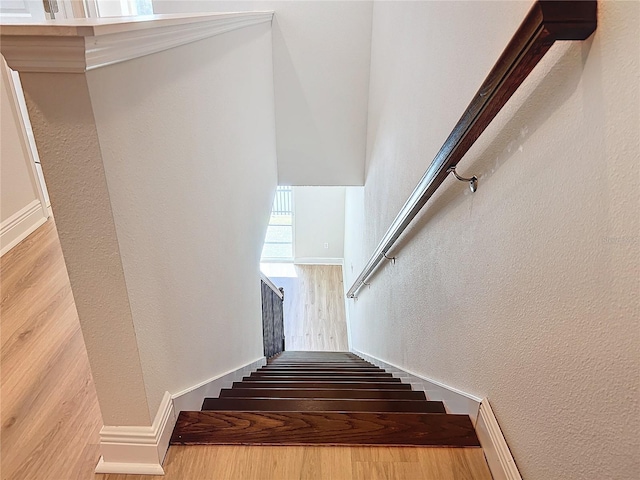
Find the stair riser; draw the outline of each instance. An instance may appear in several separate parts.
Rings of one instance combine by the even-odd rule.
[[[308,375],[302,376],[283,376],[256,376],[244,377],[242,381],[295,381],[302,382],[325,381],[332,382],[330,381],[356,382],[401,383],[399,378],[390,377],[347,376],[341,377],[339,380],[334,377],[329,377]]]
[[[319,398],[352,399],[364,398],[375,399],[393,399],[416,400],[427,400],[424,392],[404,390],[370,390],[324,389],[253,389],[235,388],[233,389],[222,389],[219,396],[221,398],[248,398],[252,397],[269,398]]]
[[[320,360],[330,360],[347,358],[352,359],[359,360],[363,359],[352,353],[344,352],[299,352],[286,351],[275,357],[275,358],[285,360],[293,358],[316,358]]]
[[[364,374],[368,375],[373,374],[385,374],[389,373],[382,370],[364,369],[326,369],[322,368],[316,369],[270,369],[266,368],[257,370],[255,373],[275,374],[308,374],[312,373],[335,374],[340,375],[349,374],[353,374],[357,375]]]
[[[297,363],[268,363],[264,368],[379,368],[374,365],[370,364],[357,362],[343,363],[344,362],[326,363],[299,362]]]
[[[411,385],[393,382],[385,382],[381,383],[371,382],[342,382],[320,381],[289,381],[285,382],[277,381],[257,381],[245,380],[245,381],[233,383],[233,388],[294,388],[298,389],[303,388],[311,388],[356,389],[376,389],[411,390]]]
[[[378,371],[370,372],[372,371],[334,371],[312,370],[300,371],[296,370],[292,371],[280,371],[261,370],[251,373],[251,376],[317,376],[336,377],[336,378],[344,376],[372,376],[384,378],[392,377],[392,374]]]
[[[282,360],[275,358],[273,358],[268,361],[267,365],[288,365],[305,364],[320,363],[336,365],[372,365],[372,364],[363,360],[352,360],[348,359],[340,360],[314,360],[294,359]]]
[[[445,413],[444,405],[440,402],[405,400],[382,400],[360,399],[355,400],[349,399],[336,400],[328,399],[272,399],[250,398],[208,398],[203,402],[202,411],[212,410],[221,411],[255,411],[259,412],[274,411],[284,412],[323,411],[356,412],[400,412],[423,413]]]

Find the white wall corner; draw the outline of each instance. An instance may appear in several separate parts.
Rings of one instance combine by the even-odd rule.
[[[476,428],[476,432],[482,447],[492,475],[494,480],[523,480],[518,470],[513,457],[509,449],[505,438],[487,399],[486,398],[481,401]]]
[[[469,416],[474,426],[478,418],[478,414],[481,402],[480,398],[447,385],[432,379],[426,378],[411,372],[367,354],[358,351],[352,348],[351,352],[370,362],[379,367],[384,369],[395,377],[402,378],[404,382],[412,384],[412,389],[419,391],[424,391],[428,399],[434,401],[441,401],[444,403],[447,413],[456,414],[465,414]]]
[[[0,256],[2,256],[18,244],[39,227],[46,222],[47,218],[43,212],[42,204],[40,200],[34,200],[0,224]]]
[[[262,357],[236,369],[211,378],[175,394],[171,396],[173,403],[174,410],[176,418],[181,411],[200,411],[205,398],[218,397],[222,388],[230,388],[235,381],[241,381],[243,376],[247,376],[254,371],[266,364],[266,358]]]
[[[133,474],[165,475],[162,465],[169,446],[170,439],[177,417],[174,411],[172,399],[169,392],[165,392],[152,426],[103,426],[100,433],[100,448],[102,454],[94,473]]]

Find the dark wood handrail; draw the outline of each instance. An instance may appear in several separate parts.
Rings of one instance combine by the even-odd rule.
[[[597,23],[597,0],[539,0],[533,6],[478,91],[420,181],[390,226],[366,265],[346,294],[351,299],[376,270],[394,244],[447,176],[451,167],[455,167],[505,104],[553,44],[559,40],[585,40],[595,31]]]

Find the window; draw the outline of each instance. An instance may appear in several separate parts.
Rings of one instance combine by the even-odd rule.
[[[153,5],[152,0],[85,0],[85,8],[87,12],[87,16],[92,18],[99,17],[130,16],[143,15],[149,15],[153,14]]]
[[[269,223],[262,252],[262,261],[293,261],[293,202],[292,187],[288,186],[279,186],[276,190]]]

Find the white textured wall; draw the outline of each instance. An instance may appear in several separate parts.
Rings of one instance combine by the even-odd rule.
[[[350,305],[352,345],[357,349],[472,394],[489,398],[524,478],[532,480],[565,479],[588,480],[636,478],[640,467],[639,431],[640,205],[640,115],[640,33],[640,5],[636,2],[599,2],[599,30],[588,41],[556,44],[461,163],[460,173],[480,176],[479,191],[471,196],[466,184],[448,179],[401,242],[396,266],[387,264]],[[531,2],[379,2],[374,7],[366,188],[362,194],[351,188],[347,196],[345,262],[348,288],[527,12]]]
[[[275,137],[270,24],[262,24],[221,35],[193,44],[90,72],[89,83],[100,141],[106,153],[104,162],[137,338],[150,411],[155,412],[165,390],[174,393],[262,357],[262,343],[259,259],[276,182]]]
[[[85,77],[79,74],[26,74],[23,82],[54,210],[105,424],[110,425],[151,425],[165,391],[174,394],[262,357],[262,337],[259,259],[277,178],[270,23],[263,23],[143,57],[90,71]]]
[[[294,247],[295,262],[302,262],[320,259],[333,260],[342,259],[344,255],[345,195],[345,187],[325,187],[314,186],[310,187],[294,187],[293,191],[294,199],[294,226],[295,230]],[[323,246],[328,243],[328,249]]]
[[[372,5],[371,1],[272,1],[154,0],[154,12],[161,13],[244,11],[249,10],[272,10],[276,12],[273,25],[273,48],[279,185],[363,185],[365,153]]]

